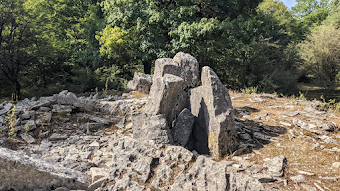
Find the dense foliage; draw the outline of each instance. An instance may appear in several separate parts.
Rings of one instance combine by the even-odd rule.
[[[326,88],[334,88],[337,84],[339,61],[332,55],[337,55],[328,47],[334,44],[338,34],[340,20],[339,15],[340,5],[339,0],[297,0],[297,5],[290,10],[280,0],[147,0],[143,1],[135,0],[2,0],[0,4],[0,97],[10,97],[13,93],[13,98],[19,99],[23,96],[38,96],[52,94],[64,89],[69,89],[75,92],[82,92],[123,87],[136,71],[151,73],[156,59],[162,57],[172,57],[179,51],[190,53],[199,60],[200,66],[209,65],[216,71],[225,85],[234,89],[249,87],[255,87],[260,91],[290,93],[295,91],[295,86],[299,78],[307,76]],[[317,54],[313,47],[317,41],[321,40],[319,45],[323,51],[328,49],[331,55]],[[320,66],[332,65],[332,71],[325,67],[322,71],[314,69]],[[333,43],[327,43],[324,34],[332,35]],[[326,74],[330,79],[321,76]],[[333,85],[328,85],[331,79]]]

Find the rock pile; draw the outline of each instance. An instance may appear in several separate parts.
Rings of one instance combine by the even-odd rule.
[[[169,137],[165,140],[175,140],[174,144],[186,147],[191,150],[195,150],[201,154],[210,154],[216,159],[221,157],[236,150],[237,146],[235,126],[233,114],[233,109],[227,88],[221,83],[218,77],[212,69],[206,66],[202,68],[202,73],[201,77],[202,85],[197,87],[199,80],[199,63],[195,58],[188,54],[180,52],[176,54],[173,59],[165,58],[156,60],[152,86],[150,92],[150,100],[147,104],[144,111],[147,115],[155,116],[160,115],[164,116],[171,129],[172,133],[163,133]],[[133,136],[141,141],[146,141],[147,136]],[[143,129],[147,132],[153,129],[152,125],[148,124],[148,129]],[[142,125],[137,123],[133,127],[138,128]]]

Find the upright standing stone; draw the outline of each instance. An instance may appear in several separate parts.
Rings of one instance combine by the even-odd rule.
[[[184,79],[185,90],[188,86],[190,88],[194,88],[198,84],[199,78],[198,80],[199,72],[199,64],[196,58],[195,58],[189,54],[184,53],[182,52],[178,52],[173,59],[173,62],[178,64],[179,65],[181,69],[181,73],[180,77]]]
[[[179,77],[170,74],[165,74],[163,77],[159,77],[155,79],[150,91],[150,100],[147,104],[145,108],[145,113],[153,115],[164,114],[169,123],[172,119],[176,117],[175,116],[176,112],[174,111],[176,100],[181,90],[182,85],[183,83],[183,79]]]
[[[228,90],[220,81],[215,72],[209,67],[206,66],[202,68],[202,86],[192,90],[190,99],[192,112],[197,118],[195,124],[199,124],[194,127],[194,131],[200,129],[197,133],[193,133],[196,137],[205,135],[206,132],[208,139],[208,145],[211,155],[216,159],[234,151],[237,147],[236,132],[233,113],[233,110]]]
[[[172,133],[175,144],[179,145],[180,146],[185,147],[187,144],[192,131],[192,129],[194,122],[194,117],[190,111],[186,108],[179,114],[179,115],[175,122],[174,126],[172,130]]]

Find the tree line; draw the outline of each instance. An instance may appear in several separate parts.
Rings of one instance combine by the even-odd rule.
[[[35,96],[50,95],[64,89],[68,89],[74,92],[82,92],[123,87],[136,71],[152,74],[155,60],[161,57],[172,57],[180,51],[189,53],[198,59],[201,66],[207,65],[213,68],[227,87],[238,90],[247,87],[256,87],[259,91],[285,93],[294,93],[298,81],[311,81],[324,88],[333,89],[339,84],[340,46],[340,0],[297,0],[296,6],[289,10],[280,0],[98,0],[2,0],[0,4],[0,97],[8,97],[12,95],[18,99],[24,96]]]

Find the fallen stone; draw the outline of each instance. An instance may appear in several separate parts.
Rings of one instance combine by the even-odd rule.
[[[0,186],[6,190],[7,189],[13,188],[20,191],[23,190],[35,190],[39,189],[44,190],[50,190],[51,188],[66,187],[72,189],[85,189],[88,187],[89,181],[88,177],[84,174],[64,167],[59,165],[49,163],[41,159],[37,158],[30,157],[8,149],[0,148],[0,167],[1,171],[0,176],[1,181]]]
[[[284,169],[287,162],[287,159],[282,155],[275,157],[266,161],[263,166],[268,168],[267,173],[270,174],[275,177],[282,177],[284,173]]]
[[[233,155],[234,156],[238,156],[251,153],[253,151],[252,147],[253,148],[251,145],[247,144],[242,144],[239,149],[234,152]]]
[[[340,168],[340,162],[335,162],[331,165],[336,168]]]
[[[230,190],[231,191],[269,191],[269,189],[268,189],[259,182],[258,179],[245,174],[239,173],[231,173],[229,178]]]
[[[304,171],[297,171],[298,173],[310,176],[315,176],[315,174],[313,173],[308,172]]]
[[[325,131],[333,132],[339,128],[335,125],[331,124],[323,124],[318,128],[320,128]]]
[[[53,133],[49,138],[50,141],[55,141],[67,139],[69,137],[66,135],[64,135]]]
[[[54,94],[53,97],[53,98],[58,104],[63,105],[73,105],[73,103],[77,102],[77,98],[75,94],[71,92],[69,92],[66,90],[63,91],[58,94]]]
[[[102,168],[101,168],[94,167],[90,168],[91,177],[92,179],[92,183],[93,183],[100,179],[104,177],[107,178],[109,176],[110,172],[109,173],[108,169]]]
[[[72,112],[72,107],[68,105],[53,105],[53,107],[52,112],[54,113],[63,114],[67,114]]]
[[[31,135],[27,134],[22,134],[20,135],[22,138],[23,139],[28,143],[30,144],[36,142],[36,141]]]
[[[297,116],[299,113],[300,112],[294,111],[285,111],[284,110],[283,115],[291,117]]]
[[[299,175],[295,176],[291,176],[290,179],[296,183],[301,183],[306,181],[304,176],[302,175]]]
[[[88,112],[92,111],[95,107],[97,103],[96,101],[83,99],[76,99],[75,102],[72,103],[73,106],[79,110]]]
[[[301,184],[301,187],[308,191],[316,191],[318,190],[314,187],[309,185],[303,184]]]
[[[108,125],[112,124],[113,122],[113,121],[108,119],[97,117],[91,116],[89,119],[97,123]]]

